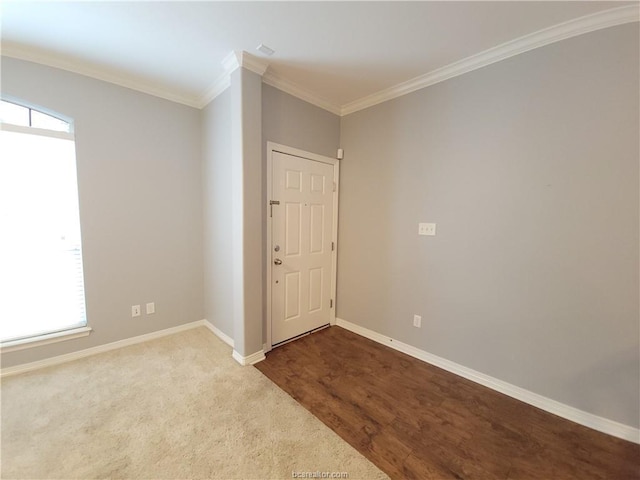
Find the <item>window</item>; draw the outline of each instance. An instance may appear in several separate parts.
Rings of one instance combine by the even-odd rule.
[[[38,111],[33,109],[5,101],[0,101],[0,121],[3,123],[21,126],[65,132],[70,133],[70,123],[55,117]]]
[[[86,316],[74,137],[70,123],[42,112],[5,101],[0,101],[0,218],[2,228],[0,243],[0,339],[3,347],[51,338],[63,338],[65,334],[86,331]]]

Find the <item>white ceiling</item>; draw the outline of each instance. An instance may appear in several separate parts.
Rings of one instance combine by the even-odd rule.
[[[330,110],[338,111],[344,106],[498,45],[572,19],[637,2],[580,1],[424,2],[68,2],[29,2],[4,0],[1,5],[2,49],[6,55],[41,61],[128,85],[189,104],[198,105],[224,73],[221,61],[231,50],[244,50],[259,57],[265,57],[255,49],[262,42],[277,52],[268,58],[270,75],[283,81]]]

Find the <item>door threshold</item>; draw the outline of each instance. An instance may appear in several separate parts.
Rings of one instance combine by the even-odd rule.
[[[272,349],[286,344],[293,341],[311,334],[324,329],[330,327],[330,323],[321,326],[301,334],[291,338],[278,343],[272,345]]]

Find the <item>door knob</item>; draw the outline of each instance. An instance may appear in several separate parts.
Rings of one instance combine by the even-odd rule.
[[[274,264],[276,265],[280,265],[282,264],[282,260],[281,260],[277,258],[275,259],[274,260]]]

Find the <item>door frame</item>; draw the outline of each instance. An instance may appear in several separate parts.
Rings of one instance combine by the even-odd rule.
[[[267,173],[267,183],[265,207],[266,224],[266,248],[265,263],[267,283],[266,288],[266,343],[263,348],[265,353],[272,350],[272,270],[273,263],[272,236],[272,218],[270,214],[270,200],[274,200],[272,196],[273,192],[273,162],[272,157],[274,152],[277,152],[332,165],[335,187],[333,194],[333,210],[332,241],[335,248],[332,250],[331,295],[334,303],[330,309],[330,325],[335,325],[336,321],[337,264],[338,242],[338,211],[339,189],[339,162],[338,158],[332,158],[312,153],[299,149],[268,141],[266,165]]]

